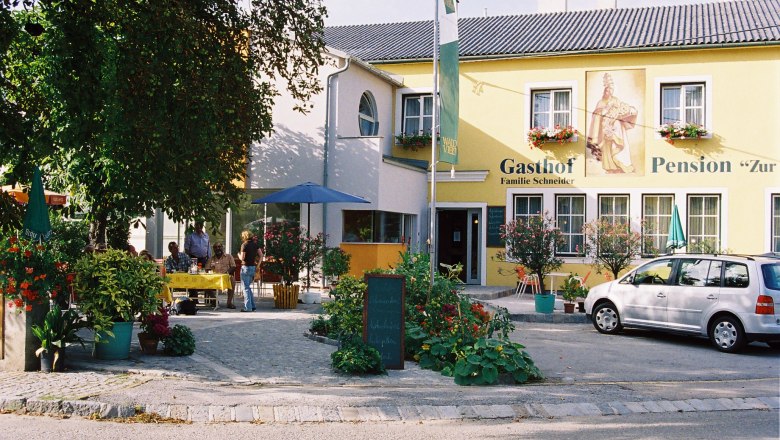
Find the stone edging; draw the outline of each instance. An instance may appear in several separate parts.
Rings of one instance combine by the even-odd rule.
[[[639,413],[692,412],[750,410],[780,410],[780,396],[767,397],[700,399],[623,402],[540,404],[435,406],[431,405],[364,407],[273,406],[169,405],[141,405],[133,406],[108,404],[95,401],[70,401],[0,397],[0,413],[11,412],[60,416],[65,415],[85,417],[116,418],[130,417],[142,413],[148,413],[183,421],[203,423],[230,422],[291,423],[406,421],[442,420],[543,418],[548,419],[583,416],[609,416]]]

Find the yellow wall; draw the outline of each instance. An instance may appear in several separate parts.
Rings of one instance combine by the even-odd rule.
[[[359,278],[363,277],[365,271],[379,268],[383,269],[387,269],[396,265],[401,261],[400,254],[406,251],[405,245],[401,244],[377,243],[341,243],[339,247],[351,256],[350,265],[350,270],[348,274]]]
[[[766,47],[615,54],[476,61],[463,61],[460,65],[460,92],[459,163],[455,170],[489,170],[486,182],[437,183],[437,202],[481,202],[493,206],[506,206],[508,185],[500,183],[503,175],[498,167],[505,157],[528,162],[546,159],[563,162],[574,158],[571,188],[640,188],[649,194],[655,188],[722,188],[729,197],[722,201],[721,234],[725,248],[737,253],[764,253],[768,248],[767,224],[769,216],[766,200],[766,188],[780,188],[780,137],[775,133],[780,113],[780,47]],[[585,176],[585,133],[590,120],[586,106],[593,106],[592,102],[586,103],[586,72],[591,71],[641,69],[645,71],[644,108],[640,109],[636,129],[642,129],[645,149],[643,175],[607,176]],[[658,124],[655,78],[676,76],[711,76],[712,110],[711,139],[676,141],[673,145],[657,137],[654,129]],[[576,127],[581,133],[577,142],[531,149],[526,139],[527,122],[527,83],[573,81],[576,89]],[[662,158],[668,161],[697,161],[702,155],[708,160],[730,162],[732,169],[727,173],[687,173],[651,172],[651,158]],[[430,63],[377,65],[382,69],[404,76],[405,87],[431,87]],[[515,280],[498,274],[498,265],[489,258],[499,249],[488,248],[487,285],[511,285]],[[428,147],[413,153],[395,146],[394,155],[430,160],[431,153]],[[772,167],[772,172],[752,172],[746,164],[759,161]],[[587,273],[591,268],[582,264],[567,264],[561,270]],[[568,185],[541,185],[546,188],[566,188]],[[449,170],[449,165],[441,164],[439,170]],[[596,282],[600,278],[593,274],[590,279]],[[632,219],[642,213],[631,212]]]

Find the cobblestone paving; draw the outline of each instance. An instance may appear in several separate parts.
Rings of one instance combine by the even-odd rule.
[[[90,372],[46,374],[37,372],[0,372],[0,396],[5,398],[12,397],[20,397],[59,400],[79,400],[109,392],[135,387],[152,379],[144,376],[121,374],[111,374]]]

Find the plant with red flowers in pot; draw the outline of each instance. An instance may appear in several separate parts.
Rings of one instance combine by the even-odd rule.
[[[141,332],[138,335],[140,345],[143,352],[147,354],[156,354],[157,348],[159,341],[170,336],[171,330],[169,323],[169,315],[167,309],[160,307],[156,313],[150,313],[143,316],[140,325]]]
[[[48,305],[48,300],[62,296],[65,289],[65,268],[58,253],[45,244],[32,241],[14,236],[7,236],[0,239],[0,289],[9,309],[15,309],[17,313],[32,311],[33,307],[37,305]]]

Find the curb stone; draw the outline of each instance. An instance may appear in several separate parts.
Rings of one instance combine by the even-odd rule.
[[[168,405],[164,404],[143,406],[116,405],[94,401],[67,401],[0,396],[0,411],[19,411],[37,414],[89,417],[95,415],[106,419],[131,417],[140,412],[154,413],[164,417],[185,421],[205,423],[224,423],[228,422],[249,423],[308,423],[456,420],[480,419],[485,420],[538,418],[559,419],[567,417],[591,417],[621,415],[640,413],[736,411],[751,410],[777,410],[780,403],[780,396],[765,396],[744,398],[692,399],[681,401],[648,401],[593,403],[525,404],[507,405],[440,405],[356,407],[282,406]]]

